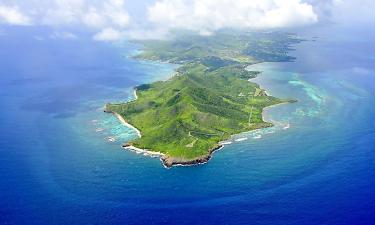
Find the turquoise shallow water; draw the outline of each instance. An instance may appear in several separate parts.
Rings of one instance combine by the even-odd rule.
[[[0,103],[0,163],[0,224],[284,224],[373,224],[375,212],[374,172],[375,166],[375,91],[374,45],[372,36],[352,36],[352,30],[332,28],[318,29],[303,33],[306,37],[319,36],[319,40],[303,42],[291,54],[297,57],[296,63],[261,63],[251,67],[264,73],[254,80],[273,95],[285,98],[295,98],[299,102],[270,108],[265,111],[265,119],[275,122],[275,127],[238,135],[233,138],[234,143],[217,152],[208,164],[201,166],[164,169],[158,160],[122,150],[120,144],[135,137],[135,133],[122,125],[112,115],[102,113],[103,104],[110,101],[121,101],[133,98],[132,87],[138,84],[166,78],[172,74],[175,66],[148,62],[138,62],[127,57],[136,51],[136,47],[128,44],[113,46],[84,40],[72,42],[52,40],[41,42],[32,39],[34,30],[22,31],[14,30],[11,36],[0,37],[1,78]]]

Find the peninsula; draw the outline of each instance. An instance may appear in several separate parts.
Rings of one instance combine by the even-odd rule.
[[[106,104],[105,111],[116,115],[125,123],[137,130],[139,138],[127,143],[122,147],[138,150],[159,156],[166,167],[177,165],[189,165],[207,162],[214,151],[222,147],[221,143],[233,135],[248,131],[273,126],[269,123],[262,120],[262,113],[264,108],[272,105],[294,101],[289,99],[280,99],[269,95],[258,85],[250,81],[262,72],[258,71],[249,71],[247,66],[262,62],[275,62],[290,61],[295,58],[288,56],[291,44],[301,41],[292,35],[278,32],[250,32],[246,33],[230,32],[220,32],[211,36],[203,36],[188,34],[183,32],[168,40],[156,40],[138,41],[144,48],[142,52],[135,57],[142,60],[150,60],[168,62],[180,65],[173,77],[166,81],[140,85],[135,88],[137,98],[132,102]]]

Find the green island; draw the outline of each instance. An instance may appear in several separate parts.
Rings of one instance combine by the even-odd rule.
[[[250,71],[247,66],[262,62],[283,62],[295,60],[288,55],[292,44],[302,41],[291,34],[276,32],[233,32],[223,31],[211,36],[201,36],[181,32],[168,40],[156,40],[136,41],[143,46],[143,51],[134,57],[143,60],[149,60],[167,62],[180,65],[176,72],[169,80],[140,85],[135,88],[136,97],[134,101],[122,103],[110,103],[105,105],[105,112],[113,113],[129,126],[138,130],[139,138],[127,143],[123,147],[133,150],[145,152],[159,156],[166,167],[177,165],[190,165],[204,163],[210,159],[214,151],[220,149],[225,141],[233,135],[253,130],[272,126],[272,124],[264,121],[262,115],[264,108],[274,105],[294,101],[290,99],[281,99],[271,96],[257,84],[250,81],[261,73],[260,71]]]

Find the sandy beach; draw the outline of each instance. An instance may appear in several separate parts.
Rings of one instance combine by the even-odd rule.
[[[135,88],[133,94],[134,92],[134,101],[138,99],[137,92],[137,90]]]
[[[140,131],[136,128],[130,124],[126,122],[126,121],[120,114],[113,112],[109,112],[112,113],[123,123],[123,124],[129,128],[130,128],[136,131],[137,135],[141,138],[142,136]]]
[[[144,149],[142,149],[135,147],[131,145],[128,146],[126,145],[123,146],[124,149],[129,150],[138,154],[144,154],[142,155],[153,157],[157,157],[157,158],[165,156],[166,155],[160,152],[156,152]]]
[[[152,150],[138,148],[130,144],[124,144],[123,147],[125,149],[133,152],[137,154],[140,154],[154,158],[160,158],[161,161],[165,168],[170,168],[174,166],[191,166],[203,164],[207,163],[211,159],[213,154],[217,151],[221,149],[226,145],[229,145],[233,143],[232,141],[235,135],[231,135],[233,136],[228,140],[220,142],[215,148],[211,149],[208,155],[203,157],[190,160],[186,160],[172,157],[160,152],[150,151]],[[141,138],[142,136],[140,131],[135,127],[129,123],[119,114],[115,112],[110,111],[106,111],[106,112],[114,114],[122,124],[136,131],[138,137]],[[137,91],[135,88],[133,92],[134,94],[134,101],[138,99]],[[233,141],[238,142],[247,140],[249,138],[240,138]],[[267,107],[264,109],[288,103],[286,102]],[[264,112],[262,112],[262,116],[264,120]],[[255,137],[258,138],[260,137]]]

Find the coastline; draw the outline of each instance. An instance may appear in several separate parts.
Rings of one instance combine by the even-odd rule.
[[[123,144],[122,147],[125,149],[135,153],[154,158],[159,158],[165,168],[169,169],[175,166],[193,166],[202,165],[208,163],[210,159],[212,159],[214,153],[218,151],[223,149],[226,145],[230,145],[234,143],[229,140],[235,136],[241,134],[241,133],[237,133],[239,134],[232,135],[230,139],[221,141],[214,147],[210,149],[207,155],[198,158],[192,159],[186,159],[169,156],[163,153],[145,149],[138,148],[128,143]],[[113,114],[117,117],[120,122],[129,128],[135,130],[138,136],[142,138],[141,132],[136,128],[132,125],[127,122],[121,115],[115,112],[105,110],[104,112]],[[263,129],[266,128],[258,128],[260,129],[250,130],[242,133],[245,133]],[[268,107],[280,106],[278,105],[286,104],[289,102],[285,102],[278,104]],[[271,122],[267,122],[272,124],[272,126],[275,125]]]
[[[211,149],[208,155],[199,158],[191,159],[188,160],[179,158],[172,157],[160,152],[157,152],[145,149],[138,148],[130,144],[124,144],[122,147],[127,150],[128,150],[137,154],[142,154],[143,156],[147,156],[153,158],[159,158],[163,165],[166,169],[169,169],[175,166],[185,166],[183,167],[191,166],[195,166],[205,164],[212,158],[214,153],[224,148],[224,145],[219,145],[214,148]]]
[[[158,158],[163,157],[166,155],[160,152],[150,151],[150,150],[138,148],[132,145],[128,144],[124,144],[122,147],[127,150],[134,152],[138,154],[144,154],[142,155],[153,157],[153,158],[156,157]]]
[[[212,158],[214,153],[224,148],[229,142],[222,141],[210,150],[207,155],[198,158],[192,159],[184,159],[180,158],[172,157],[160,152],[152,151],[151,150],[138,148],[128,143],[123,144],[122,147],[127,150],[131,151],[137,154],[140,154],[154,158],[159,158],[165,168],[170,168],[174,166],[193,166],[205,164]],[[106,113],[110,113],[116,116],[117,119],[123,124],[129,128],[135,130],[138,136],[142,138],[141,132],[136,128],[132,125],[127,122],[121,115],[115,112],[109,111],[105,109],[104,112]]]
[[[272,124],[272,127],[275,126],[275,121],[277,124],[277,121],[272,120],[268,120],[265,118],[266,114],[266,111],[275,107],[278,107],[284,105],[298,102],[298,100],[294,99],[288,99],[290,100],[284,99],[286,101],[271,105],[263,108],[262,113],[262,119],[264,122]],[[264,90],[265,94],[268,96],[273,96],[268,92],[270,91],[262,88],[262,86],[254,79],[257,79],[262,78],[258,75],[257,75],[253,78],[248,79],[249,82],[252,82],[258,84],[260,88]],[[271,63],[266,61],[264,62],[258,62],[247,66],[246,69],[246,70],[251,71],[253,71],[252,69],[253,66],[266,63]],[[253,69],[255,69],[254,71],[258,71],[264,76],[264,70],[260,70],[256,68]],[[251,132],[263,129],[266,129],[264,128],[259,128],[261,129],[257,129],[246,132],[243,133],[246,133]],[[282,62],[271,62],[274,63],[284,63]]]
[[[218,145],[211,149],[207,155],[198,158],[192,159],[187,159],[177,158],[165,155],[160,158],[161,162],[162,162],[164,167],[169,169],[170,168],[174,166],[181,166],[185,167],[190,166],[196,166],[208,163],[211,158],[212,158],[214,153],[224,148],[224,145],[222,145],[218,144]]]
[[[137,90],[138,89],[134,89],[134,93],[133,91],[134,96],[134,100],[132,101],[134,101],[138,99]]]
[[[127,127],[134,130],[137,134],[140,139],[142,136],[140,131],[135,127],[129,123],[119,114],[115,112],[107,110],[107,105],[105,105],[104,108],[104,112],[106,113],[110,113],[116,116],[119,121]],[[134,89],[133,93],[134,95],[134,100],[130,100],[132,101],[136,101],[138,99],[137,90],[138,89]]]
[[[104,112],[106,113],[110,113],[116,116],[120,122],[126,126],[127,127],[134,130],[137,134],[140,139],[142,136],[140,131],[132,125],[127,122],[121,115],[115,112],[109,111],[108,111],[105,106],[105,108]]]
[[[295,102],[291,102],[287,101],[286,102],[282,102],[277,104],[265,107],[262,112],[262,120],[265,122],[274,124],[273,123],[272,119],[271,121],[267,121],[264,116],[265,116],[265,111],[266,111],[272,108],[282,106],[280,105],[284,105],[293,103]]]
[[[293,43],[299,43],[299,40],[291,38],[289,34],[279,35],[289,41],[285,42],[272,34],[266,35],[259,40],[249,40],[247,33],[242,35],[223,33],[211,46],[207,46],[206,39],[192,40],[182,36],[177,38],[160,42],[150,41],[138,42],[144,46],[144,53],[133,57],[137,60],[179,65],[175,68],[176,78],[168,76],[168,79],[160,81],[159,76],[153,77],[159,80],[149,84],[141,84],[134,87],[134,98],[129,98],[127,102],[106,105],[107,110],[117,112],[117,117],[127,126],[135,130],[141,138],[140,131],[133,126],[140,127],[144,136],[140,139],[130,141],[123,146],[139,153],[149,154],[149,152],[159,151],[166,154],[161,156],[164,166],[201,164],[206,162],[210,159],[213,152],[223,147],[223,143],[229,144],[233,143],[232,138],[241,134],[275,126],[275,123],[265,121],[264,109],[268,106],[294,102],[294,100],[281,99],[272,96],[257,83],[252,80],[262,73],[262,69],[252,70],[252,66],[266,62],[288,62],[295,58],[280,53],[281,49],[288,51]],[[220,135],[205,134],[195,138],[192,143],[190,132],[198,128],[204,130],[223,131],[220,137],[211,137]],[[212,116],[219,122],[213,123],[202,116],[197,119],[191,119],[196,115]],[[257,44],[262,44],[262,40],[272,40],[267,43],[268,49],[258,48]],[[194,145],[199,138],[207,140],[209,145],[198,144]],[[227,49],[228,38],[232,39],[234,45]],[[230,54],[222,55],[223,45]],[[247,137],[234,140],[236,142],[247,140]],[[134,126],[124,121],[125,116]],[[187,148],[192,148],[193,152],[189,152]],[[227,77],[233,74],[233,78],[229,79]],[[242,91],[249,92],[245,96]],[[173,135],[169,133],[179,131]],[[175,117],[182,114],[181,118]],[[240,89],[240,95],[236,91]],[[196,103],[201,107],[195,107]],[[256,138],[262,138],[259,134]],[[140,96],[142,101],[137,100]]]
[[[234,136],[267,128],[265,127],[260,128],[232,135],[230,139],[221,141],[214,147],[210,149],[207,155],[193,159],[187,159],[172,157],[160,152],[153,151],[148,149],[144,149],[138,148],[129,143],[122,144],[122,147],[127,150],[131,151],[137,154],[140,154],[154,158],[159,158],[165,168],[169,169],[175,166],[195,166],[205,164],[209,162],[215,152],[223,149],[226,145],[230,145],[234,143],[231,140]],[[107,110],[106,105],[104,112],[111,113],[117,117],[119,121],[127,127],[134,130],[139,138],[143,137],[142,136],[140,131],[135,127],[129,123],[118,113]],[[269,121],[265,120],[264,115],[264,110],[286,104],[292,103],[292,101],[287,101],[272,105],[264,108],[262,112],[262,120],[267,123],[269,123],[271,127],[274,126],[274,121]],[[135,98],[130,101],[135,101],[138,99],[137,90],[135,87],[133,93]],[[251,83],[254,78],[247,80]],[[266,90],[266,95],[270,95],[267,92]]]

